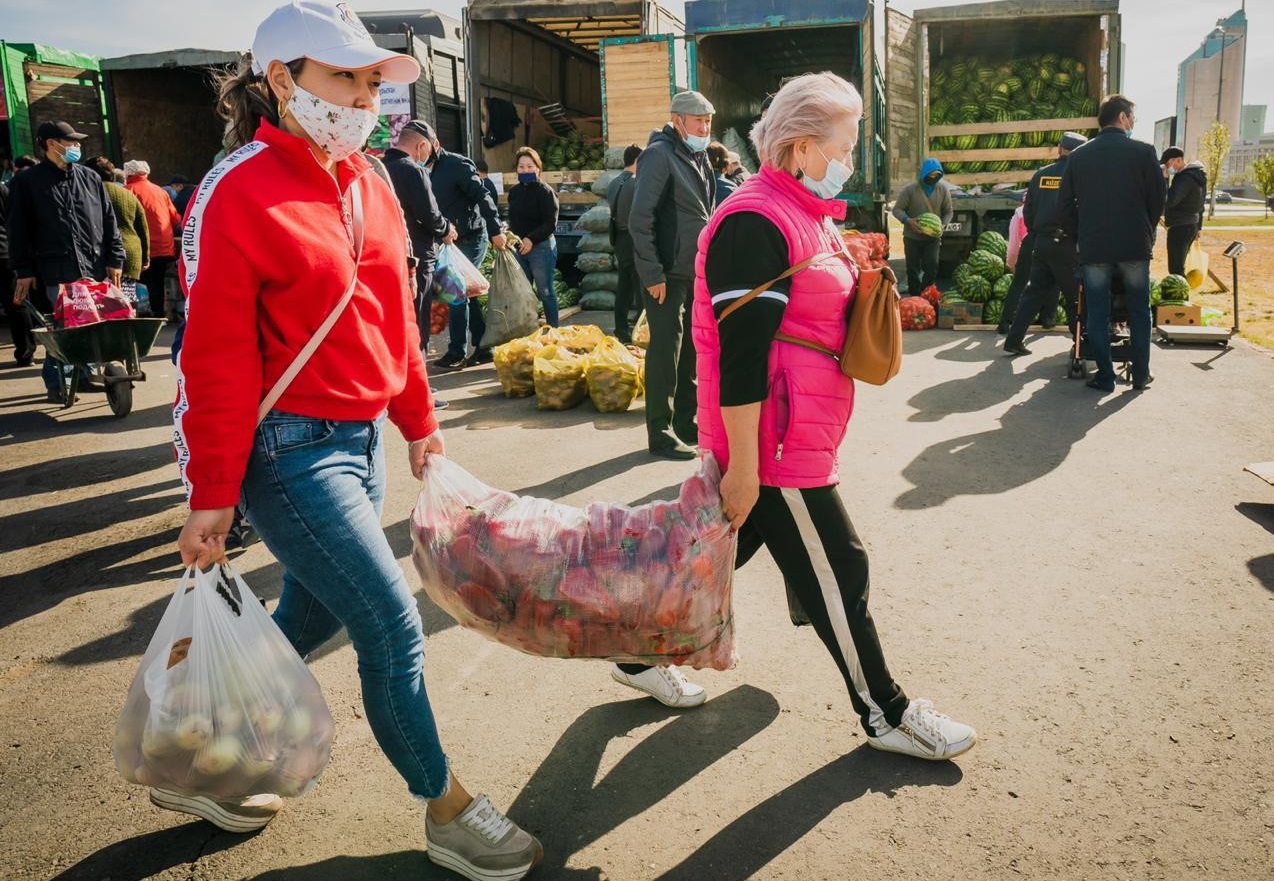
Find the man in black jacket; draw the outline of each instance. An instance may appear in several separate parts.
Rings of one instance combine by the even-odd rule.
[[[698,440],[696,420],[696,355],[691,336],[691,315],[698,237],[707,224],[713,208],[713,172],[704,153],[711,139],[712,104],[700,93],[686,90],[673,97],[670,107],[671,121],[660,131],[653,133],[640,159],[629,223],[637,274],[644,289],[643,300],[651,333],[646,362],[646,416],[649,450],[653,455],[676,459],[695,459]]]
[[[420,329],[422,352],[426,351],[430,333],[430,312],[433,300],[432,282],[439,243],[454,235],[454,228],[441,211],[433,194],[430,176],[422,164],[430,146],[427,123],[413,120],[401,131],[396,145],[384,154],[383,161],[403,211],[416,263],[418,321]]]
[[[1007,316],[1011,321],[1003,349],[1011,355],[1029,355],[1030,351],[1024,346],[1024,337],[1032,319],[1043,310],[1051,324],[1059,292],[1064,297],[1070,327],[1075,328],[1078,285],[1076,274],[1077,257],[1074,239],[1064,229],[1058,196],[1070,153],[1088,141],[1085,136],[1067,131],[1060,140],[1057,161],[1037,171],[1030,182],[1024,208],[1024,218],[1028,232],[1026,242],[1031,245],[1029,280],[1013,315]]]
[[[37,129],[36,142],[43,154],[43,162],[15,177],[11,183],[8,227],[10,262],[17,280],[13,303],[19,305],[31,296],[39,278],[46,288],[50,303],[56,303],[58,285],[87,278],[121,284],[125,253],[112,207],[98,173],[78,164],[81,151],[80,142],[86,137],[64,121],[42,123]],[[51,402],[61,402],[61,383],[56,362],[46,356],[42,372]]]
[[[414,124],[427,142],[421,149],[421,161],[425,162],[430,174],[432,190],[440,210],[454,228],[453,233],[444,239],[444,243],[454,243],[476,267],[481,267],[490,245],[500,250],[508,246],[501,228],[497,207],[481,180],[471,159],[444,151],[431,126],[419,120]],[[489,362],[493,359],[489,349],[479,348],[486,324],[477,301],[451,305],[449,346],[445,355],[433,363],[436,368],[453,369]],[[468,337],[472,339],[473,355],[466,359]]]
[[[615,336],[626,345],[631,342],[631,324],[630,309],[641,302],[641,290],[634,261],[632,237],[629,232],[628,219],[633,200],[637,162],[643,150],[638,144],[632,144],[624,149],[624,170],[608,185],[607,200],[610,210],[609,236],[614,252],[619,279],[614,308]]]
[[[1163,219],[1167,232],[1168,273],[1184,276],[1186,257],[1191,246],[1199,236],[1203,220],[1207,189],[1207,178],[1203,165],[1197,161],[1187,164],[1184,152],[1180,147],[1170,146],[1161,154],[1160,161],[1165,179],[1170,181],[1166,197]]]
[[[1099,109],[1100,134],[1072,153],[1060,185],[1059,200],[1063,229],[1077,240],[1084,292],[1087,336],[1099,369],[1087,386],[1102,392],[1113,392],[1116,380],[1110,346],[1111,288],[1117,276],[1122,281],[1131,335],[1132,382],[1135,389],[1144,390],[1153,379],[1149,369],[1151,321],[1149,297],[1149,266],[1153,251],[1156,229],[1164,208],[1165,186],[1153,147],[1129,136],[1135,124],[1135,104],[1123,95],[1107,97]]]

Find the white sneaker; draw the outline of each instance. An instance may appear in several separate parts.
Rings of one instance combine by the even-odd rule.
[[[947,760],[962,754],[974,746],[977,738],[976,731],[970,726],[954,721],[949,717],[934,710],[932,701],[925,699],[914,699],[910,704],[898,726],[877,737],[868,737],[868,744],[877,749],[935,761]]]
[[[675,708],[689,708],[699,706],[706,701],[706,691],[700,686],[688,681],[677,667],[656,666],[646,670],[639,674],[627,674],[616,664],[610,673],[615,681],[645,693],[667,706]]]
[[[486,795],[479,795],[454,820],[444,825],[435,823],[426,813],[427,856],[433,863],[446,867],[472,881],[518,881],[531,871],[543,858],[543,850],[539,841],[512,822],[490,802]]]
[[[283,806],[283,800],[276,794],[263,794],[251,796],[238,801],[218,802],[204,796],[191,796],[160,788],[150,788],[149,793],[150,801],[157,807],[198,817],[227,832],[246,833],[258,830],[269,824]]]

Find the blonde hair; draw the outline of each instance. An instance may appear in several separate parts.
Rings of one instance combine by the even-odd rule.
[[[515,167],[522,157],[529,157],[539,170],[543,172],[543,164],[539,153],[533,147],[527,146],[523,146],[516,151],[514,158]]]
[[[820,138],[837,122],[846,117],[862,117],[863,99],[851,83],[831,72],[801,75],[786,82],[775,96],[759,122],[753,126],[750,136],[761,162],[783,170],[790,166],[796,142],[808,138]]]

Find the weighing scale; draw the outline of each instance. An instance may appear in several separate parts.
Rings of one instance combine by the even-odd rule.
[[[1246,250],[1244,243],[1235,240],[1223,251],[1223,255],[1231,260],[1233,276],[1232,286],[1234,319],[1232,328],[1228,329],[1206,326],[1194,326],[1158,325],[1156,329],[1161,339],[1170,345],[1179,343],[1203,345],[1218,344],[1225,348],[1229,348],[1229,342],[1232,336],[1238,333],[1240,328],[1239,308],[1238,259]]]

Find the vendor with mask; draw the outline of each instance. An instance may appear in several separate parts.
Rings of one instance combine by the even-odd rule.
[[[937,281],[941,238],[926,234],[916,219],[920,214],[931,213],[939,217],[944,228],[951,222],[954,211],[949,188],[940,182],[945,173],[938,159],[926,158],[923,163],[919,181],[909,184],[902,189],[895,203],[892,214],[904,227],[904,245],[908,294],[914,296]]]

